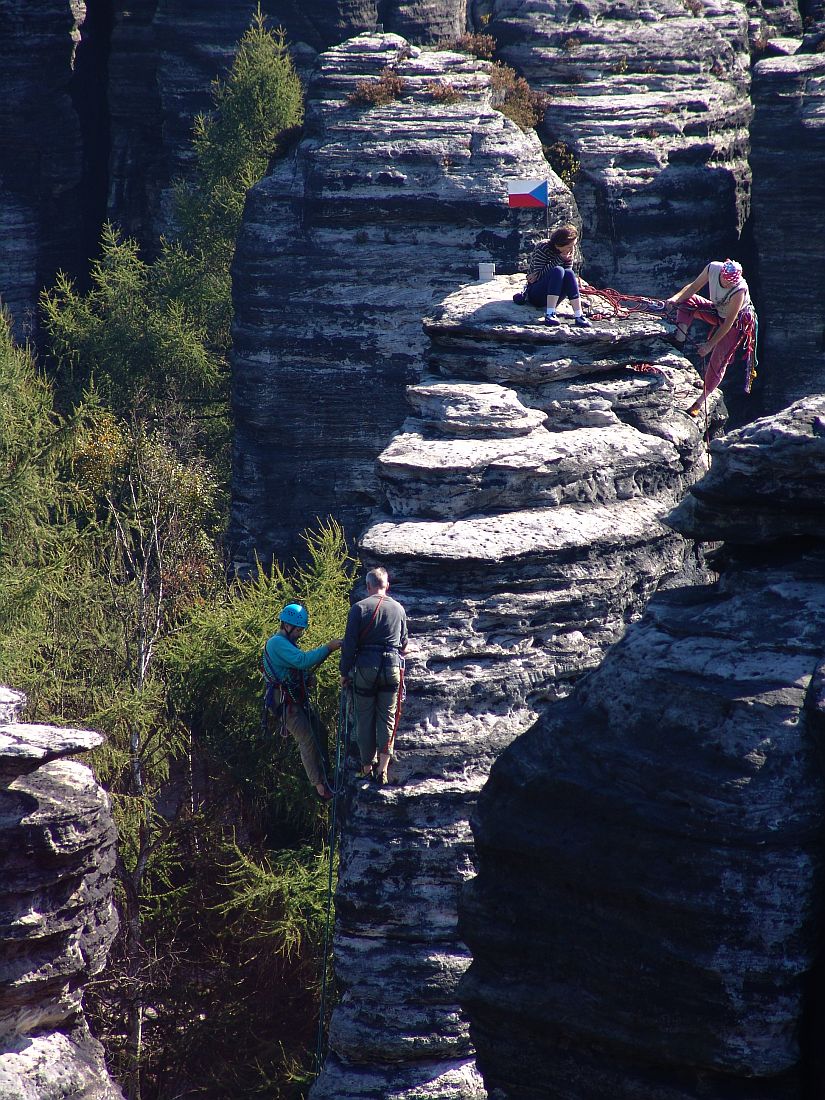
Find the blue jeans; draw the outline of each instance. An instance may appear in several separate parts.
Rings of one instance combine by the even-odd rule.
[[[580,297],[579,283],[572,269],[556,266],[546,268],[535,282],[527,284],[527,295],[531,304],[538,307],[545,308],[547,296],[557,295],[560,301],[565,298],[576,299]]]

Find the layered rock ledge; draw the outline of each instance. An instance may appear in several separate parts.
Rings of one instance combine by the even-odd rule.
[[[189,165],[192,129],[196,115],[212,109],[211,88],[214,80],[223,78],[231,64],[235,47],[249,25],[255,6],[246,0],[115,0],[111,55],[109,67],[112,140],[109,216],[152,249],[158,236],[168,229],[170,182],[175,174],[185,174]],[[269,27],[283,27],[300,66],[315,54],[362,32],[394,32],[420,43],[455,38],[466,28],[466,0],[406,0],[389,4],[375,0],[264,0],[260,5]]]
[[[68,757],[102,744],[102,736],[93,732],[28,724],[18,721],[25,699],[3,687],[0,691],[0,913],[0,940],[3,962],[0,968],[0,1100],[121,1100],[121,1094],[107,1074],[101,1047],[90,1034],[83,1013],[83,985],[103,967],[117,926],[111,893],[116,838],[107,795],[97,784],[89,768]]]
[[[474,956],[461,990],[486,1087],[499,1100],[592,1100],[606,1096],[639,1100],[789,1100],[821,1095],[825,1079],[820,1040],[824,1005],[820,951],[825,913],[822,756],[825,733],[825,540],[821,523],[825,397],[819,395],[713,442],[711,468],[667,522],[695,539],[724,539],[718,583],[660,593],[593,673],[499,758],[480,797],[473,824],[478,874],[463,891],[461,928]]]
[[[653,318],[601,321],[585,332],[567,323],[555,330],[536,325],[535,312],[511,301],[519,277],[500,277],[488,283],[464,285],[446,298],[423,323],[431,342],[426,372],[407,392],[412,412],[376,462],[386,500],[359,542],[364,560],[389,568],[394,594],[407,606],[412,642],[407,668],[409,690],[392,786],[381,788],[352,779],[342,832],[334,949],[340,999],[332,1015],[326,1067],[312,1090],[313,1100],[376,1098],[478,1098],[485,1095],[455,989],[469,958],[457,930],[457,900],[462,883],[472,874],[472,842],[467,818],[498,754],[533,722],[547,700],[561,698],[640,614],[655,589],[705,572],[690,543],[661,522],[686,489],[705,469],[705,454],[696,424],[681,411],[692,398],[699,379],[662,339],[666,327]]]

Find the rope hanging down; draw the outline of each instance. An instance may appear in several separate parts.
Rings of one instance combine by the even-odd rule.
[[[322,953],[322,976],[315,1058],[315,1076],[319,1074],[322,1069],[327,1002],[329,946],[330,938],[334,871],[338,821],[337,816],[338,799],[344,788],[344,765],[348,756],[354,722],[351,691],[341,690],[336,731],[334,775],[334,782],[328,784],[333,793],[327,845],[329,860],[325,920]]]

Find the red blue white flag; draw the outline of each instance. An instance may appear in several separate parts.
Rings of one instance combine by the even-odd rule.
[[[549,207],[548,180],[526,179],[524,180],[508,180],[508,203],[511,208],[538,208]]]

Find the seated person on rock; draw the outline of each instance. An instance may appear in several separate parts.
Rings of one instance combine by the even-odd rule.
[[[328,802],[333,796],[325,774],[326,736],[318,716],[309,699],[312,671],[342,646],[342,639],[334,639],[312,650],[304,651],[298,648],[298,641],[309,624],[308,612],[301,604],[292,603],[285,606],[279,614],[280,630],[266,641],[263,656],[263,670],[268,683],[275,686],[271,708],[277,722],[282,722],[298,745],[304,769],[319,798]]]
[[[731,259],[710,262],[696,278],[667,300],[668,304],[676,307],[676,329],[673,340],[677,348],[683,348],[692,322],[698,319],[710,325],[713,331],[706,341],[698,345],[697,350],[700,356],[710,356],[705,373],[702,394],[687,411],[689,416],[696,417],[708,395],[719,386],[738,348],[743,347],[749,356],[753,357],[756,340],[756,317],[750,300],[748,286],[742,275],[741,265]],[[699,293],[707,285],[710,298],[703,297]]]
[[[579,283],[573,268],[579,236],[578,231],[573,224],[565,224],[554,230],[549,239],[538,244],[529,261],[525,291],[514,296],[516,302],[527,302],[545,310],[544,325],[557,326],[562,323],[556,315],[556,307],[561,299],[568,298],[572,306],[576,325],[580,327],[591,327],[590,321],[585,318],[582,312]]]

